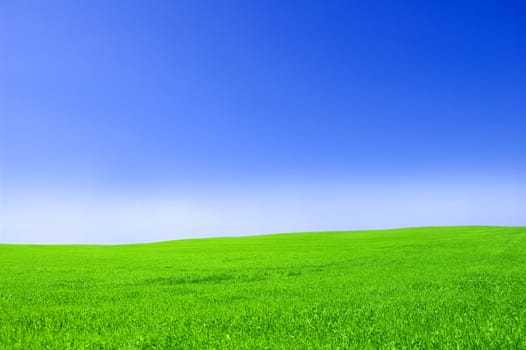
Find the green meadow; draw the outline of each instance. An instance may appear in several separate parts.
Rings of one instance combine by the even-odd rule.
[[[526,349],[526,227],[427,227],[393,230],[301,233],[235,238],[194,239],[145,244],[105,246],[87,245],[0,245],[0,349],[429,349]]]

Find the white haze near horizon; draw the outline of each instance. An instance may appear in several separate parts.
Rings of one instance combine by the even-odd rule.
[[[197,193],[170,190],[160,191],[97,191],[84,189],[54,190],[4,190],[0,199],[0,243],[83,243],[106,244],[145,242],[202,237],[235,236],[288,232],[374,229],[421,226],[464,225],[491,225],[526,226],[526,186],[521,183],[504,182],[491,184],[466,182],[445,184],[413,183],[382,185],[352,185],[261,187],[249,187],[217,191],[201,191]]]

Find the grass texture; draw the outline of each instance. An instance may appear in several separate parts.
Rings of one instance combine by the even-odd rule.
[[[428,227],[395,230],[303,233],[233,238],[197,239],[145,244],[109,246],[81,245],[0,245],[0,349],[383,349],[526,349],[526,227]]]

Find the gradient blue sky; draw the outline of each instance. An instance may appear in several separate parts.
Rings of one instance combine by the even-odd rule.
[[[0,3],[0,154],[2,242],[125,242],[203,236],[309,230],[452,224],[526,225],[526,5],[520,1],[191,1],[8,1]]]

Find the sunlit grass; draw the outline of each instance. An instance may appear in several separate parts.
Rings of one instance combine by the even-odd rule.
[[[526,227],[437,227],[378,231],[304,233],[235,238],[188,240],[136,245],[106,246],[54,246],[0,245],[0,348],[15,349],[145,349],[149,348],[310,349],[365,349],[369,348],[410,349],[433,348],[526,349]]]

